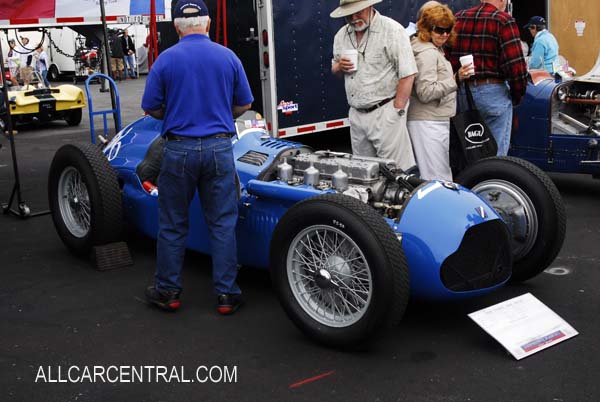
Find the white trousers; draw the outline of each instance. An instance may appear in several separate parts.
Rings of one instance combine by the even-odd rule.
[[[452,174],[449,163],[449,140],[450,124],[449,120],[441,121],[410,120],[407,124],[420,173],[422,179],[429,180],[434,179],[448,181],[452,181]]]
[[[407,170],[416,164],[409,135],[406,125],[406,116],[399,116],[393,106],[393,102],[391,101],[381,107],[369,113],[362,113],[351,107],[349,114],[352,151],[354,155],[377,157],[396,160],[397,167]]]

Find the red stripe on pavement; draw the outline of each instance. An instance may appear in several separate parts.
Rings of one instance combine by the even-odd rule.
[[[294,383],[290,385],[289,386],[290,389],[299,387],[315,381],[317,381],[326,377],[330,376],[335,373],[335,369],[331,371],[327,372],[307,379]]]

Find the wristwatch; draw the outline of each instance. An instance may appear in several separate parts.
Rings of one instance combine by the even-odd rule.
[[[400,109],[395,108],[395,110],[400,117],[404,116],[406,112],[406,110],[404,108]]]

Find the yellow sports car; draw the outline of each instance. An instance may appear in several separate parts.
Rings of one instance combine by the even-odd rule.
[[[69,126],[75,126],[80,124],[82,117],[82,110],[86,105],[85,97],[82,90],[76,86],[68,84],[61,85],[54,87],[47,87],[43,79],[37,72],[33,72],[28,77],[27,82],[19,82],[20,86],[14,86],[10,87],[8,92],[10,113],[14,123],[29,123],[46,122],[54,120],[65,120]]]

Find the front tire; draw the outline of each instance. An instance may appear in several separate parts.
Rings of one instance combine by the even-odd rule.
[[[288,316],[301,331],[314,340],[327,345],[342,348],[361,346],[383,326],[394,326],[402,319],[409,297],[409,273],[407,264],[400,242],[385,220],[366,204],[352,198],[338,194],[328,194],[311,198],[301,202],[289,209],[279,222],[274,232],[271,244],[271,270],[272,278],[279,300]]]
[[[511,282],[521,282],[534,277],[546,269],[554,260],[562,247],[566,230],[566,213],[560,194],[551,179],[542,171],[531,163],[515,157],[493,157],[478,161],[460,173],[456,181],[484,198],[499,214],[507,224],[511,233],[514,265]]]
[[[49,203],[53,221],[60,238],[71,252],[77,255],[86,256],[94,246],[120,241],[123,229],[121,195],[116,173],[105,156],[98,147],[92,144],[69,144],[61,147],[56,153],[50,167],[48,186]]]

